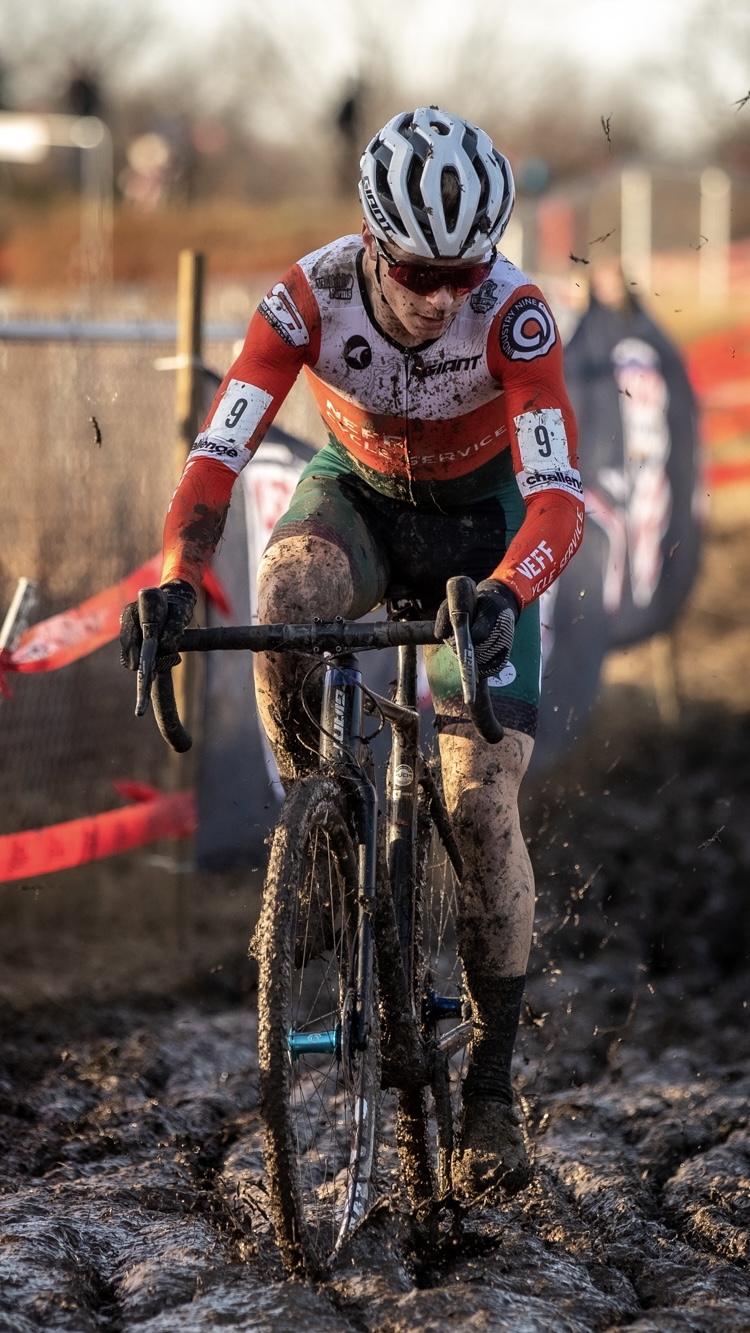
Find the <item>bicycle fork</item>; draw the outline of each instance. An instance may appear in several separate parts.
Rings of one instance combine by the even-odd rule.
[[[344,770],[354,798],[358,863],[358,894],[359,904],[356,951],[356,976],[349,978],[356,1000],[352,1037],[355,1049],[364,1050],[369,1039],[373,997],[374,952],[373,921],[376,899],[377,792],[361,766],[361,754],[363,739],[363,702],[362,677],[355,655],[349,654],[338,658],[327,667],[324,679],[321,718],[320,765]]]

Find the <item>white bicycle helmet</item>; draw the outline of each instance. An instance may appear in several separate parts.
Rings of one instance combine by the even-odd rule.
[[[382,241],[394,243],[411,255],[428,259],[451,258],[482,259],[496,246],[509,221],[515,196],[512,172],[507,159],[494,148],[488,135],[470,122],[434,107],[424,107],[395,116],[371,141],[361,159],[360,198],[369,230]]]

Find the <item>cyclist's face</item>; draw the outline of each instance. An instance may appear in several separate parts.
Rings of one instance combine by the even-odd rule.
[[[377,306],[376,313],[388,332],[398,340],[405,341],[401,335],[405,331],[411,344],[438,337],[446,331],[455,316],[465,303],[469,294],[457,295],[454,289],[447,285],[423,295],[415,293],[388,276],[389,264],[377,247],[374,238],[367,225],[363,224],[362,233],[366,254],[366,272],[374,282],[372,290]],[[414,263],[414,258],[394,244],[389,244],[388,252],[395,262]],[[453,267],[466,269],[466,260],[441,260],[439,267],[445,269]],[[391,316],[395,318],[401,329],[394,329]],[[381,280],[378,287],[377,274]]]

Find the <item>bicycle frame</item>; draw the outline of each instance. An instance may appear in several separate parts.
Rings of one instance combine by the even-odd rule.
[[[420,757],[416,645],[435,643],[433,623],[395,619],[383,622],[351,623],[339,618],[332,622],[236,627],[185,631],[179,651],[202,650],[293,651],[332,655],[326,667],[321,718],[320,761],[345,773],[356,798],[360,913],[357,959],[355,1039],[362,1050],[367,1040],[373,981],[373,923],[377,894],[377,792],[362,766],[362,721],[365,710],[379,712],[394,730],[387,776],[386,840],[388,876],[392,891],[401,975],[390,978],[402,1013],[409,1013],[414,1031],[409,1045],[416,1062],[421,1043],[413,1010],[411,950],[414,905],[413,878],[415,814],[419,785],[430,794],[431,814],[460,880],[461,860],[442,800]],[[170,671],[155,673],[156,642],[167,611],[163,591],[157,588],[140,591],[139,610],[144,639],[138,676],[137,716],[145,713],[150,696],[159,728],[170,746],[181,753],[193,744],[177,713]],[[477,730],[490,743],[502,739],[503,731],[494,714],[486,681],[477,681],[470,627],[477,591],[469,578],[457,577],[448,581],[447,593],[466,705]],[[398,647],[398,668],[395,698],[391,701],[365,688],[353,651],[386,647]],[[458,1016],[456,1002],[434,994],[428,1000],[432,1020]],[[459,1046],[458,1029],[443,1053],[447,1055]],[[290,1034],[290,1052],[294,1054],[295,1035]],[[326,1041],[339,1040],[332,1032]]]
[[[355,984],[356,1016],[353,1030],[358,1049],[363,1049],[369,1037],[368,1020],[372,1007],[374,932],[377,890],[377,790],[362,766],[364,714],[380,713],[392,728],[392,741],[387,771],[385,828],[386,862],[398,943],[398,959],[389,957],[389,986],[394,1010],[412,1026],[409,1067],[399,1070],[398,1086],[425,1084],[424,1061],[414,1057],[420,1048],[419,1024],[424,1016],[434,1021],[461,1016],[461,1000],[430,992],[428,1015],[414,1012],[412,982],[415,898],[414,867],[416,808],[420,783],[428,790],[437,824],[443,827],[450,857],[460,879],[462,865],[443,805],[423,762],[419,746],[420,718],[417,695],[417,657],[415,644],[399,645],[395,699],[387,699],[366,688],[354,654],[337,655],[326,662],[320,719],[320,764],[344,775],[354,800],[359,861],[359,909]],[[337,1033],[317,1034],[318,1050],[336,1050]],[[310,1038],[289,1036],[291,1054],[310,1050]]]

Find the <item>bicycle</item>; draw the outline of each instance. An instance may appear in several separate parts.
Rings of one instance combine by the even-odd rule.
[[[389,603],[389,620],[186,630],[179,650],[301,651],[318,657],[304,679],[322,672],[319,769],[294,784],[281,811],[272,840],[260,919],[253,944],[259,967],[259,1055],[266,1166],[272,1217],[283,1261],[290,1272],[319,1278],[373,1202],[381,1088],[396,1088],[395,1137],[408,1199],[417,1211],[450,1197],[455,1104],[459,1074],[450,1064],[467,1047],[472,1029],[455,942],[455,885],[463,868],[436,772],[420,749],[416,646],[436,643],[432,621],[416,621],[417,603]],[[192,743],[176,712],[170,671],[155,673],[156,647],[165,606],[159,588],[138,595],[144,642],[138,674],[137,714],[144,714],[151,696],[161,733],[175,750],[184,751]],[[465,700],[476,729],[489,741],[499,741],[504,733],[492,710],[487,683],[477,679],[470,626],[477,591],[469,578],[450,579],[447,592]],[[395,646],[399,652],[393,698],[377,694],[364,683],[355,652]],[[384,818],[378,818],[378,798],[365,723],[368,716],[391,728]],[[429,859],[434,842],[443,848],[442,870],[430,876]]]

